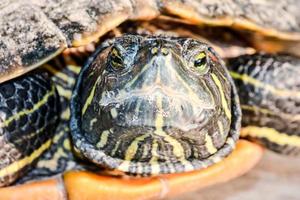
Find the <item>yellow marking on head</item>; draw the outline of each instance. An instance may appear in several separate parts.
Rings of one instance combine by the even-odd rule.
[[[296,91],[282,89],[276,88],[273,86],[262,82],[251,77],[246,74],[241,74],[231,71],[230,72],[231,76],[235,79],[241,80],[246,83],[248,83],[255,86],[256,87],[264,89],[278,96],[287,97],[295,97],[300,98],[300,92]]]
[[[93,129],[94,124],[97,122],[97,118],[94,118],[90,120],[90,127],[88,128]]]
[[[288,145],[293,146],[300,147],[300,137],[295,135],[289,135],[285,133],[281,133],[274,129],[273,128],[265,127],[248,126],[241,129],[241,136],[245,137],[246,136],[250,136],[256,138],[265,138],[270,141],[279,145]]]
[[[228,109],[228,104],[226,99],[225,96],[224,91],[222,87],[222,85],[220,81],[217,76],[213,73],[211,73],[211,75],[213,79],[217,86],[221,96],[221,100],[222,106],[224,110],[225,114],[230,121],[231,119],[231,112],[229,108]]]
[[[174,68],[172,67],[171,56],[168,56],[165,62],[167,67],[175,73],[176,78],[179,80],[188,91],[188,93],[187,95],[191,97],[192,98],[190,98],[193,103],[199,104],[203,103],[203,99],[202,101],[197,94],[193,91],[187,83],[183,80],[181,76],[180,77],[176,71],[174,72]],[[151,59],[151,61],[145,65],[141,71],[130,81],[127,83],[125,87],[131,87],[145,71],[151,67],[154,59]],[[161,81],[160,73],[158,73],[155,83],[160,83]],[[182,58],[178,57],[178,58],[182,60]],[[213,100],[212,100],[213,102],[215,101]],[[147,88],[142,88],[145,89]],[[174,55],[176,55],[175,53]],[[161,67],[160,65],[159,67]],[[158,71],[160,71],[159,69]]]
[[[162,136],[166,142],[167,142],[173,146],[173,153],[178,159],[183,158],[185,157],[184,150],[180,142],[179,142],[175,139],[172,137],[168,135],[161,129],[156,129],[155,134]]]
[[[244,110],[246,110],[254,112],[259,112],[264,114],[273,115],[279,116],[293,121],[299,121],[300,119],[300,115],[298,114],[291,114],[280,112],[281,113],[276,113],[270,110],[265,108],[261,108],[256,106],[242,105],[241,104],[241,108]]]
[[[108,130],[106,130],[102,132],[100,138],[100,140],[96,145],[97,148],[102,148],[107,144],[109,133],[110,135],[110,131]]]
[[[66,82],[72,85],[75,84],[75,79],[73,78],[71,78],[66,74],[56,69],[52,66],[48,64],[45,64],[44,66],[50,73]]]
[[[21,169],[30,164],[41,155],[44,151],[50,147],[52,140],[52,138],[51,138],[43,144],[37,149],[30,154],[30,155],[25,157],[20,160],[16,161],[9,165],[5,167],[0,170],[0,176],[1,178],[8,175],[13,174],[17,172]]]
[[[144,157],[145,159],[148,154],[150,150],[149,145],[144,145],[143,147],[142,158],[141,156],[142,160]]]
[[[144,140],[144,139],[148,137],[147,133],[142,135],[134,139],[129,146],[126,151],[125,156],[125,160],[127,161],[131,161],[134,157],[139,147],[138,144]]]
[[[155,126],[156,130],[153,132],[158,135],[159,135],[164,138],[164,140],[168,142],[173,148],[173,153],[181,164],[184,166],[186,171],[190,171],[194,169],[194,168],[190,162],[185,159],[185,155],[184,150],[180,142],[179,142],[171,136],[169,135],[165,132],[163,130],[164,121],[162,113],[163,112],[162,105],[162,100],[161,96],[158,96],[157,99],[157,105],[158,109],[157,114],[155,121]],[[160,155],[157,155],[157,159],[158,157]],[[159,166],[157,166],[158,168],[159,170]]]
[[[223,124],[219,119],[217,123],[221,136],[224,137],[225,137],[224,128]]]
[[[205,146],[207,150],[210,154],[215,154],[213,153],[217,152],[217,150],[214,145],[211,137],[208,133],[205,135]]]
[[[86,100],[84,105],[82,109],[82,116],[84,115],[88,107],[91,103],[94,97],[96,88],[98,84],[98,83],[101,79],[101,75],[100,77],[99,75],[93,86],[89,94],[87,99]]]
[[[111,115],[113,118],[114,120],[118,115],[116,108],[112,108],[110,111]]]
[[[159,159],[157,159],[159,156],[158,151],[157,153],[158,149],[158,144],[156,140],[153,140],[152,146],[151,153],[152,156],[150,161],[151,169],[151,173],[154,174],[159,174],[160,172],[160,167],[157,161]]]
[[[141,103],[141,101],[137,101],[135,109],[135,113],[137,113],[138,115],[140,107]]]
[[[158,96],[156,101],[158,109],[156,118],[155,122],[155,126],[156,130],[155,129],[154,133],[162,137],[166,141],[173,146],[173,152],[175,156],[179,159],[181,158],[185,158],[184,150],[181,144],[175,139],[167,134],[163,130],[164,121],[162,111],[163,113],[162,104],[162,97],[160,96]]]
[[[55,87],[56,86],[52,85],[51,91],[45,94],[41,100],[35,103],[31,109],[25,109],[13,115],[7,119],[3,121],[0,125],[0,128],[2,128],[9,125],[12,121],[18,119],[23,116],[26,115],[28,115],[39,109],[42,106],[48,101],[49,97],[55,94]]]
[[[119,146],[121,142],[119,139],[115,145],[114,149],[112,151],[111,155],[114,156],[116,152],[117,151]]]
[[[203,99],[202,101],[199,97],[190,87],[183,79],[175,70],[173,67],[169,67],[170,70],[172,70],[176,77],[179,81],[188,91],[187,97],[188,96],[190,97],[190,101],[197,104],[203,103]],[[166,63],[168,64],[171,63],[169,59]],[[178,58],[178,59],[182,60],[183,59],[177,56]],[[212,102],[214,102],[213,98],[211,98],[212,100]],[[171,59],[171,57],[168,58]],[[175,53],[174,55],[176,55]]]

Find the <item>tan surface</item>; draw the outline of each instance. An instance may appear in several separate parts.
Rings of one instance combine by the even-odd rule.
[[[264,156],[259,164],[252,171],[241,177],[225,184],[223,184],[183,195],[177,198],[173,198],[172,200],[251,200],[255,199],[282,200],[300,200],[300,158],[285,157],[266,151]]]

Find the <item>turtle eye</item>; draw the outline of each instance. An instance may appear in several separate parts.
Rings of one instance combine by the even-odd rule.
[[[208,66],[207,57],[206,53],[203,51],[199,53],[194,57],[194,66],[196,69],[198,73],[203,74],[207,73],[209,68]]]
[[[124,68],[123,58],[122,58],[118,49],[114,47],[113,47],[111,51],[110,58],[110,63],[115,70],[120,70]]]

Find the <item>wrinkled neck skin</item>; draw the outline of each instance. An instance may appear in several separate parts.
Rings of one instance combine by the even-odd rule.
[[[199,153],[201,158],[208,155],[223,145],[229,130],[231,119],[230,112],[230,84],[223,75],[225,70],[218,58],[207,45],[191,39],[155,37],[127,36],[116,39],[113,45],[100,52],[89,74],[93,74],[92,80],[88,79],[83,85],[93,91],[83,92],[84,105],[82,111],[82,126],[86,134],[86,138],[94,144],[98,143],[100,148],[104,148],[104,141],[99,140],[104,134],[109,135],[113,132],[116,143],[114,147],[115,151],[111,150],[106,152],[122,159],[128,158],[140,160],[138,157],[134,158],[115,149],[121,148],[117,141],[123,141],[126,148],[136,141],[149,139],[149,143],[154,144],[152,140],[157,140],[158,146],[162,147],[169,144],[175,149],[185,138],[188,142],[204,144],[208,136],[216,141],[213,148]],[[205,69],[199,72],[194,65],[195,59],[203,51],[206,57]],[[190,151],[187,156],[184,152],[166,156],[163,152],[157,154],[157,159],[163,159],[167,156],[171,158],[186,157],[199,157],[199,155],[193,155]],[[144,155],[143,159],[154,157]]]

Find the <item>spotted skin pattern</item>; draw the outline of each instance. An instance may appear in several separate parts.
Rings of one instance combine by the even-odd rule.
[[[231,152],[238,137],[239,121],[240,115],[234,87],[228,74],[213,50],[203,43],[191,39],[125,35],[101,46],[81,72],[71,100],[71,128],[74,145],[87,159],[106,167],[116,169],[132,174],[146,175],[164,173],[184,172],[206,167],[220,160]],[[236,112],[232,113],[233,106]]]

